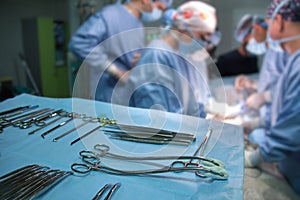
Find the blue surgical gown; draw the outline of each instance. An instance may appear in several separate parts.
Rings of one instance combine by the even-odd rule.
[[[258,142],[261,154],[266,162],[278,162],[280,171],[287,179],[297,193],[300,194],[300,121],[300,56],[300,49],[297,52],[290,56],[285,67],[284,67],[282,75],[280,76],[276,85],[276,88],[273,93],[271,128],[265,130],[264,137]]]
[[[105,71],[107,64],[113,62],[119,68],[123,70],[127,70],[131,69],[133,55],[137,52],[136,50],[144,47],[144,36],[143,25],[141,21],[127,10],[124,5],[117,3],[118,4],[109,5],[93,15],[82,25],[72,37],[69,46],[70,51],[78,57],[83,60],[89,65],[90,81],[90,94],[91,98],[95,98],[101,101],[110,102],[110,99],[113,88],[117,80]]]
[[[259,75],[258,84],[258,92],[273,91],[278,80],[283,71],[283,69],[287,61],[288,57],[288,53],[282,52],[277,52],[269,48],[264,57],[262,65],[262,68]],[[264,119],[266,126],[270,126],[271,107],[271,103],[266,103],[260,110],[260,116]]]
[[[203,70],[197,70],[195,63],[194,65],[186,59],[178,54],[166,43],[162,40],[158,39],[159,40],[153,40],[146,49],[142,52],[142,56],[137,65],[131,72],[126,86],[120,88],[116,93],[115,102],[119,104],[128,104],[133,107],[148,108],[146,109],[153,108],[164,110],[170,112],[200,117],[206,117],[203,108],[203,102],[199,102],[199,99],[205,99],[200,95],[207,95],[208,91],[208,87],[205,78],[204,80],[205,75],[200,73]],[[124,93],[129,95],[126,98],[117,95]]]

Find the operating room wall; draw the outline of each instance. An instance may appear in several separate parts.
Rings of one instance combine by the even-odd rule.
[[[0,77],[8,76],[13,78],[13,84],[18,85],[27,86],[25,73],[23,68],[21,66],[20,61],[18,56],[19,52],[22,52],[23,48],[21,25],[21,20],[26,18],[43,17],[48,17],[61,20],[68,20],[68,5],[66,0],[1,0],[0,13],[0,23],[1,27],[0,36],[1,43],[0,58]]]

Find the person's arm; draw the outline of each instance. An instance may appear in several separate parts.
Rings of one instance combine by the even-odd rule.
[[[300,74],[296,68],[288,72],[291,73],[284,84],[288,87],[282,93],[277,96],[283,95],[283,102],[278,106],[282,106],[281,112],[279,112],[270,129],[265,135],[265,139],[259,144],[260,148],[259,149],[262,156],[265,161],[271,162],[275,162],[283,160],[289,155],[294,152],[300,151],[300,136],[299,138],[300,128],[299,124],[300,122],[300,95],[300,89],[299,85],[300,81]],[[273,115],[276,113],[272,113]]]
[[[272,98],[270,97],[272,96],[271,91],[267,90],[262,92],[254,93],[248,97],[246,102],[248,106],[257,110],[267,103],[271,103]]]

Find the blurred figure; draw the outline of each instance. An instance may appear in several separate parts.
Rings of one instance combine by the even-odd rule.
[[[229,76],[254,73],[258,72],[258,61],[257,56],[252,54],[247,51],[246,47],[251,37],[251,33],[254,22],[254,16],[247,14],[242,17],[238,24],[235,32],[235,36],[236,40],[241,44],[239,48],[219,56],[216,64],[220,72],[221,76]]]
[[[276,86],[275,93],[273,94],[271,126],[262,131],[262,137],[257,141],[258,147],[255,152],[245,151],[245,167],[255,167],[259,165],[263,162],[278,162],[278,169],[297,194],[300,194],[300,139],[299,135],[300,131],[300,86],[300,35],[300,0],[273,0],[268,7],[266,19],[269,27],[267,38],[269,47],[279,52],[286,51],[291,55],[283,69],[282,75],[278,78]]]
[[[255,20],[256,22],[253,26],[252,32],[252,36],[247,46],[248,51],[256,55],[261,55],[265,53],[258,81],[251,79],[244,75],[238,76],[235,81],[235,87],[238,92],[243,92],[247,98],[246,103],[247,106],[256,110],[260,109],[260,117],[254,119],[250,121],[245,122],[243,126],[246,130],[246,132],[250,132],[256,128],[261,127],[269,126],[270,122],[271,114],[271,95],[276,85],[278,79],[282,73],[284,67],[289,56],[287,52],[276,52],[275,50],[268,48],[268,43],[266,42],[267,32],[267,26],[265,22],[260,18]]]
[[[210,38],[207,42],[207,44],[205,46],[206,51],[209,53],[210,57],[214,60],[215,58],[215,54],[217,47],[221,41],[222,37],[222,34],[218,29],[217,27],[216,31]]]
[[[120,90],[115,91],[117,98],[113,98],[116,103],[123,104],[129,103],[130,106],[150,109],[151,108],[200,117],[205,117],[203,102],[208,92],[205,67],[204,62],[195,62],[197,59],[202,60],[201,56],[206,57],[209,55],[202,51],[206,43],[215,31],[217,23],[215,9],[208,4],[197,1],[190,1],[183,4],[175,11],[168,11],[165,15],[169,16],[166,23],[168,27],[160,38],[151,42],[146,50],[142,52],[142,56],[137,65],[131,72],[125,89],[121,86]],[[202,54],[193,55],[198,51],[202,52]],[[122,97],[117,96],[123,92]]]
[[[160,1],[144,0],[131,0],[124,4],[118,3],[104,7],[104,8],[93,15],[80,27],[72,37],[69,45],[69,49],[78,59],[83,60],[88,64],[88,80],[90,81],[88,91],[89,89],[89,98],[107,102],[110,102],[111,94],[113,88],[118,79],[123,76],[125,72],[133,67],[134,61],[138,56],[138,52],[134,51],[121,57],[118,56],[123,52],[127,52],[128,49],[136,49],[144,47],[144,32],[141,30],[134,33],[135,35],[130,38],[115,37],[115,39],[110,41],[105,47],[98,45],[102,42],[114,35],[135,29],[143,28],[143,22],[148,22],[160,19],[162,12],[161,10],[166,8],[165,0]],[[102,89],[95,95],[98,82]],[[99,75],[103,73],[101,77]]]

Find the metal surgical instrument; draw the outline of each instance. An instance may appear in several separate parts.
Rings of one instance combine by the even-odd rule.
[[[72,145],[76,143],[82,139],[88,136],[97,130],[103,127],[108,124],[115,124],[116,122],[115,120],[111,120],[106,117],[102,117],[104,118],[100,118],[99,121],[101,124],[93,129],[89,131],[83,135],[73,141],[72,141],[70,145]]]
[[[210,138],[212,131],[213,130],[209,129],[208,130],[206,134],[204,139],[194,153],[193,156],[196,156],[199,152],[201,149],[200,155],[198,156],[202,157],[206,146],[209,138]],[[193,162],[194,159],[190,159],[188,162],[184,162],[179,160],[177,161],[175,161],[171,164],[174,165],[191,166],[197,166],[201,165],[200,162],[202,160],[198,159],[197,158],[197,162]],[[198,172],[200,171],[195,171],[196,175],[205,177],[206,176],[200,173]]]
[[[196,139],[194,135],[190,134],[176,132],[160,129],[146,127],[129,125],[119,124],[115,124],[113,125],[109,125],[105,127],[102,129],[106,134],[110,134],[110,138],[115,139],[145,143],[158,144],[169,144],[184,145],[188,145]]]
[[[59,109],[59,110],[54,111],[50,113],[48,113],[35,119],[34,122],[37,126],[41,126],[45,125],[45,121],[60,114],[62,111],[63,113],[63,109]]]
[[[62,122],[54,127],[45,132],[41,134],[42,139],[43,138],[50,133],[55,130],[67,124],[73,120],[77,115],[74,113],[70,113],[66,116],[71,118],[67,120]]]
[[[73,173],[71,172],[59,170],[52,170],[47,167],[43,166],[35,165],[29,165],[16,170],[5,175],[0,178],[0,199],[32,199],[42,191],[50,187],[54,184],[62,180]]]
[[[67,131],[59,136],[53,139],[53,142],[57,142],[60,139],[74,131],[86,125],[91,122],[95,123],[100,121],[99,120],[98,118],[86,117],[84,118],[83,119],[84,122],[80,124],[74,128],[69,130],[70,131]]]
[[[24,109],[31,107],[29,104],[28,106],[24,106],[11,109],[0,112],[0,116],[2,117],[4,115],[18,111]]]
[[[112,186],[111,184],[107,184],[99,190],[99,192],[94,196],[92,200],[98,200],[104,193],[108,188],[112,187],[107,195],[106,194],[105,200],[110,200],[115,191],[121,186],[121,183],[117,183]]]
[[[107,185],[103,186],[93,198],[92,200],[98,200],[105,191],[107,188],[111,187],[111,184],[105,184]]]
[[[74,163],[71,167],[73,171],[81,173],[87,173],[92,170],[96,170],[107,173],[111,174],[126,175],[138,175],[159,173],[170,172],[191,171],[195,171],[196,176],[205,177],[216,179],[228,179],[228,173],[225,169],[225,165],[221,161],[214,159],[201,157],[191,156],[159,156],[137,157],[131,157],[108,153],[109,149],[108,145],[100,145],[99,144],[93,147],[101,153],[99,154],[89,151],[81,151],[80,155],[83,161],[88,164],[82,164]],[[109,167],[102,165],[100,165],[101,161],[101,157],[109,158],[118,160],[131,161],[142,161],[149,160],[153,161],[164,160],[174,160],[169,166],[164,166],[158,169],[137,170],[133,171],[121,170]],[[198,160],[198,162],[193,162],[193,160]],[[187,159],[189,161],[183,161]],[[199,162],[202,161],[202,164]]]
[[[29,135],[33,134],[38,131],[43,129],[52,124],[56,122],[64,117],[66,116],[64,116],[59,114],[58,117],[59,115],[59,117],[55,119],[40,127],[28,133]]]
[[[34,120],[34,117],[38,116],[42,114],[51,111],[49,110],[53,110],[50,108],[46,108],[44,109],[40,109],[40,110],[25,114],[6,121],[7,122],[6,124],[2,124],[0,125],[0,129],[2,129],[8,127],[12,125],[16,127],[22,128],[26,128],[30,127],[31,122],[30,122],[32,120]],[[28,123],[26,120],[30,120]]]
[[[27,106],[23,109],[18,110],[14,112],[5,114],[5,115],[0,116],[0,118],[1,122],[6,120],[4,119],[6,118],[10,118],[21,114],[37,108],[40,106],[37,105],[33,105],[35,106]]]

